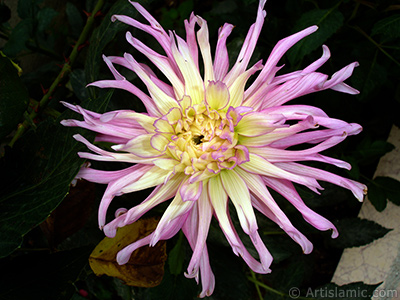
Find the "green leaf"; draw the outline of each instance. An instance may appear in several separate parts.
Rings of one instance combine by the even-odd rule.
[[[70,2],[66,2],[66,12],[68,20],[68,22],[70,25],[72,37],[73,35],[76,39],[79,35],[83,28],[84,24],[82,17],[80,12],[76,6]]]
[[[27,90],[18,75],[18,72],[9,59],[1,55],[0,56],[0,93],[1,97],[0,106],[0,140],[14,129],[15,129],[28,105],[29,99]]]
[[[372,203],[376,210],[380,212],[384,210],[386,208],[387,204],[387,200],[385,192],[380,186],[373,182],[368,187],[368,198],[371,203]]]
[[[217,282],[215,288],[213,295],[213,299],[232,299],[232,295],[235,295],[234,299],[237,300],[251,299],[251,291],[250,287],[252,283],[248,281],[246,274],[248,267],[243,261],[241,257],[238,257],[233,254],[231,247],[217,247],[214,245],[208,244],[208,251],[210,258],[210,263]]]
[[[313,270],[312,265],[309,258],[304,256],[303,253],[297,256],[293,256],[289,261],[282,265],[277,265],[273,266],[273,272],[264,276],[265,280],[267,281],[270,286],[282,293],[290,295],[290,290],[294,287],[302,286],[302,285],[306,278],[308,278],[310,274],[310,270]],[[265,299],[277,299],[282,298],[275,293],[267,292]],[[289,297],[284,299],[290,299]]]
[[[333,246],[339,248],[345,248],[356,247],[368,244],[377,239],[382,237],[391,230],[384,227],[372,221],[364,219],[356,218],[347,218],[334,222],[339,232],[339,237],[333,240],[329,240],[329,243]]]
[[[88,89],[86,88],[85,75],[84,70],[80,69],[75,69],[74,71],[70,73],[70,80],[71,86],[75,95],[76,95],[79,100],[84,101],[88,99],[89,98]]]
[[[39,11],[37,15],[38,25],[37,29],[40,33],[41,32],[47,29],[50,25],[54,17],[58,15],[58,12],[53,9],[48,7],[45,7]]]
[[[14,57],[21,51],[27,49],[26,44],[27,42],[32,36],[34,20],[30,18],[20,21],[12,31],[9,39],[4,46],[3,51],[6,55],[10,57]]]
[[[1,270],[8,275],[3,277],[0,283],[0,299],[5,300],[38,299],[46,299],[59,300],[70,299],[75,290],[74,283],[87,263],[87,259],[90,252],[90,247],[86,247],[67,251],[62,251],[54,254],[50,254],[46,252],[34,252],[20,256],[11,257],[0,261]]]
[[[396,14],[391,16],[390,16],[383,19],[377,22],[373,27],[371,33],[372,36],[376,35],[380,35],[381,37],[380,43],[384,43],[395,39],[400,37],[400,14]]]
[[[20,18],[24,19],[29,18],[34,18],[37,12],[38,8],[38,4],[39,4],[44,0],[19,0],[18,3],[17,11]]]
[[[314,299],[327,299],[338,300],[342,299],[346,300],[350,299],[355,300],[367,300],[371,299],[374,291],[381,283],[370,285],[366,284],[362,282],[354,282],[349,284],[340,286],[334,283],[330,283],[320,287],[313,290],[310,288],[305,292],[305,296]],[[304,296],[303,294],[300,296]]]
[[[366,138],[358,145],[356,149],[357,153],[356,157],[361,161],[369,162],[372,160],[380,158],[380,157],[394,149],[394,146],[390,143],[387,142],[383,140],[376,140],[374,141],[370,140],[372,139]]]
[[[385,200],[388,199],[393,203],[397,205],[400,205],[400,182],[392,178],[388,177],[376,177],[373,182],[373,183],[370,187],[376,186],[377,187],[382,190],[384,195],[385,195]]]
[[[119,21],[111,22],[111,16],[117,14],[128,15],[133,18],[137,15],[137,12],[129,2],[124,0],[118,0],[111,8],[103,20],[99,27],[95,29],[91,37],[85,66],[86,82],[90,83],[99,79],[98,75],[99,75],[100,66],[104,64],[102,57],[105,48],[110,41],[112,41],[118,32],[127,30],[129,26]],[[89,88],[89,93],[91,97],[96,97],[97,93],[97,89],[93,88]]]
[[[183,242],[183,233],[181,232],[180,231],[178,241],[169,253],[168,257],[168,261],[170,273],[174,275],[178,275],[182,273],[184,260],[185,258],[185,248]]]
[[[180,300],[195,299],[198,291],[198,287],[194,279],[188,279],[182,274],[176,276],[169,273],[169,268],[165,268],[165,271],[163,279],[160,285],[156,287],[146,289],[143,294],[142,297],[138,297],[139,300]]]
[[[295,25],[293,31],[297,32],[315,24],[320,28],[316,32],[300,41],[290,49],[287,53],[288,58],[291,64],[293,65],[297,63],[306,55],[310,53],[319,47],[343,25],[344,18],[341,12],[335,8],[322,10],[318,9],[312,10],[302,15]]]
[[[23,236],[34,227],[44,221],[64,198],[68,192],[69,186],[84,161],[78,157],[77,152],[86,149],[84,145],[74,140],[71,136],[77,132],[83,133],[87,131],[67,128],[58,123],[63,119],[75,117],[75,113],[67,111],[56,121],[49,120],[43,122],[38,126],[36,131],[32,130],[27,133],[14,145],[13,149],[8,149],[0,162],[1,177],[0,189],[2,193],[0,197],[0,241],[0,257],[7,256],[20,246]],[[104,110],[111,96],[111,92],[101,98],[86,102],[86,106],[96,111]],[[91,133],[92,139],[95,134]],[[85,133],[86,138],[89,135]]]
[[[357,97],[362,100],[366,99],[370,96],[376,95],[374,94],[379,92],[379,88],[387,82],[387,69],[380,64],[376,59],[362,60],[361,59],[359,67],[355,69],[354,73],[350,80],[353,86],[361,92]]]

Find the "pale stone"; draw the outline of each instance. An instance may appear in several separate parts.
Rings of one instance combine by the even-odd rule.
[[[339,285],[347,284],[352,282],[361,281],[368,284],[374,284],[384,282],[376,289],[372,299],[379,300],[400,299],[400,211],[400,207],[389,202],[385,210],[381,212],[376,211],[372,204],[366,198],[359,215],[360,218],[371,220],[385,227],[393,230],[381,238],[365,246],[345,249],[332,281]],[[381,158],[376,171],[375,176],[385,176],[400,180],[400,129],[393,125],[388,141],[393,144],[396,148],[392,151]]]

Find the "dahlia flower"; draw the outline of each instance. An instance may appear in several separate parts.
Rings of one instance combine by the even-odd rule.
[[[328,117],[320,108],[304,105],[284,105],[288,101],[303,95],[327,89],[356,95],[358,91],[344,83],[356,66],[355,61],[329,77],[317,71],[330,57],[329,48],[323,45],[323,56],[302,70],[282,75],[276,75],[281,68],[277,64],[286,51],[298,41],[316,31],[318,27],[312,26],[279,41],[264,64],[262,60],[249,67],[249,62],[261,31],[266,13],[263,9],[266,1],[260,0],[256,20],[250,28],[234,65],[230,70],[226,41],[233,28],[232,24],[224,24],[219,30],[217,43],[213,60],[209,42],[207,21],[193,14],[185,22],[186,40],[171,31],[167,33],[153,17],[138,3],[130,2],[147,21],[148,25],[124,15],[116,15],[111,18],[142,30],[154,37],[164,50],[164,54],[157,53],[127,32],[126,39],[137,50],[146,56],[165,76],[168,82],[161,81],[148,66],[138,63],[131,54],[125,53],[123,57],[110,56],[103,59],[116,79],[98,81],[88,85],[103,88],[118,88],[130,92],[143,102],[148,113],[122,110],[98,114],[70,104],[64,105],[82,115],[84,120],[63,120],[62,125],[83,127],[98,133],[96,140],[113,143],[113,151],[106,151],[91,143],[80,135],[74,135],[75,139],[85,144],[93,153],[79,153],[80,157],[98,161],[110,161],[133,163],[130,167],[116,171],[105,171],[84,167],[78,174],[79,178],[108,185],[100,204],[98,216],[99,227],[110,237],[115,236],[117,228],[134,222],[160,203],[171,200],[153,233],[121,250],[116,257],[119,264],[127,263],[133,251],[145,245],[153,246],[160,240],[169,239],[182,229],[193,251],[185,276],[202,282],[201,297],[212,294],[216,282],[210,266],[206,242],[212,216],[216,218],[234,253],[241,256],[252,270],[259,273],[269,273],[272,257],[259,235],[254,208],[276,223],[307,253],[312,252],[312,243],[294,227],[269,192],[274,190],[283,196],[301,213],[305,220],[319,230],[332,230],[333,239],[339,234],[333,224],[307,207],[292,183],[302,185],[317,193],[322,189],[318,181],[325,181],[349,189],[360,202],[366,189],[365,185],[298,162],[314,160],[350,170],[350,164],[319,153],[341,142],[349,135],[358,134],[362,129],[360,125]],[[113,197],[153,187],[153,191],[145,200],[129,209],[119,209],[114,219],[107,223],[106,213]],[[242,229],[250,238],[260,258],[254,259],[246,249],[232,223],[228,208],[229,201],[234,205]],[[121,75],[114,65],[119,65],[135,72],[147,87],[148,94],[140,90]],[[291,146],[306,144],[305,150],[290,150]],[[257,72],[257,76],[246,89],[246,82]]]

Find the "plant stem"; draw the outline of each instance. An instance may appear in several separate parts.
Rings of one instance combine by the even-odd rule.
[[[257,281],[257,282],[253,282],[255,285],[256,290],[259,298],[260,300],[264,300],[263,299],[258,283],[256,283],[259,281],[257,280],[256,275],[254,271],[250,270],[251,274],[251,277],[255,280]]]
[[[71,72],[71,67],[75,61],[78,55],[79,47],[86,41],[93,26],[94,22],[94,18],[97,12],[101,9],[103,5],[105,0],[98,0],[91,14],[88,18],[86,23],[69,57],[63,66],[62,70],[61,70],[56,78],[51,85],[48,91],[42,98],[39,102],[37,109],[32,111],[29,115],[29,120],[26,120],[19,124],[16,132],[13,138],[9,144],[11,148],[15,143],[23,134],[30,126],[30,120],[34,120],[38,116],[40,112],[49,101],[56,88],[66,75]]]
[[[266,290],[285,298],[299,299],[302,300],[312,300],[315,298],[304,297],[297,295],[290,295],[279,291],[273,288],[272,288],[252,277],[248,276],[247,279],[252,282],[256,284],[256,286],[258,286],[263,288]]]
[[[370,36],[359,27],[358,26],[354,26],[351,28],[353,28],[361,34],[377,47],[381,52],[391,60],[398,66],[400,66],[400,62],[399,62],[386,51],[382,48],[382,46],[378,43]]]
[[[286,294],[272,288],[268,286],[263,283],[252,277],[247,277],[249,281],[250,281],[256,284],[256,286],[258,286],[264,288],[266,290],[281,296],[287,296]]]

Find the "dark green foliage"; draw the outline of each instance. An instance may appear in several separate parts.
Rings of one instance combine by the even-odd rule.
[[[23,299],[46,300],[50,299],[55,300],[70,300],[76,290],[70,283],[77,280],[87,263],[87,257],[90,253],[91,247],[85,247],[51,254],[45,251],[27,253],[24,255],[19,255],[0,261],[1,268],[4,275],[0,283],[0,299],[5,300],[19,300]]]
[[[29,99],[27,90],[19,78],[17,69],[15,68],[10,60],[0,54],[0,93],[1,97],[0,106],[0,139],[3,138],[11,132],[17,125],[20,121],[22,116],[28,105]]]
[[[385,18],[379,21],[373,26],[371,34],[373,36],[377,35],[381,37],[381,42],[387,42],[392,41],[400,37],[399,26],[400,28],[400,14],[396,14]]]
[[[344,18],[341,12],[335,8],[323,10],[316,9],[303,14],[295,25],[294,30],[296,32],[304,29],[315,24],[319,27],[318,31],[307,37],[295,45],[287,54],[290,62],[293,65],[297,64],[304,56],[309,54],[316,49],[322,46],[326,41],[330,37],[343,25]]]
[[[400,205],[400,182],[392,178],[388,177],[377,177],[368,185],[369,193],[368,192],[369,197],[368,197],[371,202],[378,211],[382,211],[386,208],[387,200],[389,200],[396,205]]]
[[[384,227],[372,221],[364,219],[354,218],[347,218],[335,222],[335,226],[336,226],[339,232],[339,237],[329,242],[334,247],[342,248],[346,248],[362,246],[368,244],[377,239],[382,237],[391,230]]]
[[[86,148],[71,137],[75,133],[84,131],[71,128],[67,129],[59,123],[63,119],[72,117],[73,113],[67,111],[57,120],[50,120],[41,123],[35,131],[31,130],[16,144],[12,150],[8,150],[0,162],[2,170],[9,170],[7,174],[3,173],[0,181],[2,193],[0,200],[0,238],[2,242],[0,246],[0,257],[7,256],[22,243],[22,238],[26,233],[46,219],[51,211],[55,209],[68,193],[70,184],[74,178],[83,162],[76,153]],[[88,100],[86,105],[94,110],[103,111],[108,103],[111,93],[97,100]]]

